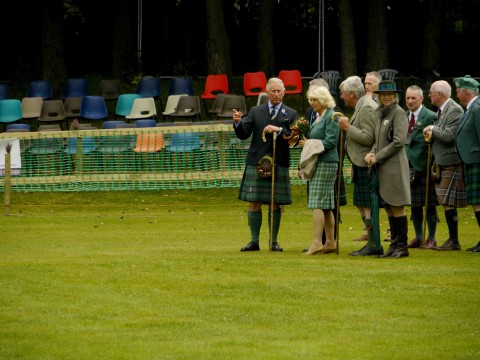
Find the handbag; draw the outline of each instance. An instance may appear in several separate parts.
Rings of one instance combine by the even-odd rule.
[[[435,183],[440,183],[441,177],[441,171],[440,167],[436,161],[434,160],[433,160],[431,168],[431,176]]]
[[[262,178],[270,178],[272,175],[272,171],[274,164],[273,158],[268,155],[264,155],[259,161],[256,166],[257,174]]]

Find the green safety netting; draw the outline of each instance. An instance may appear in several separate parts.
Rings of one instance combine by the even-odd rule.
[[[102,129],[69,131],[1,133],[0,139],[20,139],[21,169],[20,174],[11,176],[11,191],[95,191],[183,189],[229,187],[239,187],[242,178],[249,141],[241,141],[236,137],[231,125],[203,125],[148,128],[128,128],[109,130]],[[301,149],[294,147],[291,151],[291,184],[301,184],[296,171],[299,162]],[[345,163],[344,173],[349,179],[350,165]],[[0,189],[4,190],[4,177],[0,176]]]

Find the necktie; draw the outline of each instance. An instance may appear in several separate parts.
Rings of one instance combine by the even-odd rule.
[[[412,133],[413,129],[415,125],[415,118],[414,113],[411,113],[411,115],[409,123],[409,127],[408,132],[411,133]]]
[[[467,117],[468,111],[468,109],[465,109],[464,113],[461,119],[461,122],[463,122],[463,120]]]
[[[273,121],[275,117],[275,106],[272,106],[271,109],[271,114],[270,112],[271,118],[272,122]]]
[[[441,114],[441,109],[438,109],[437,116],[437,122],[440,118]]]

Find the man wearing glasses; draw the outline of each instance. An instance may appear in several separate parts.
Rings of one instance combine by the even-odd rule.
[[[442,246],[433,247],[434,250],[444,250],[452,251],[461,249],[458,237],[458,215],[457,208],[466,207],[466,195],[463,174],[463,164],[458,154],[456,144],[457,133],[463,113],[462,107],[451,98],[451,85],[442,79],[431,84],[429,95],[432,104],[438,108],[437,119],[433,124],[424,128],[423,133],[426,140],[432,141],[432,151],[436,162],[440,168],[440,180],[436,185],[436,191],[439,204],[443,206],[449,233],[449,237]]]

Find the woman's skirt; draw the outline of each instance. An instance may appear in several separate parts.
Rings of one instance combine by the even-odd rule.
[[[322,209],[326,210],[335,208],[335,196],[334,191],[337,174],[338,162],[318,162],[315,172],[311,180],[308,181],[308,186],[309,190],[308,195],[308,203],[307,205],[309,209]]]

